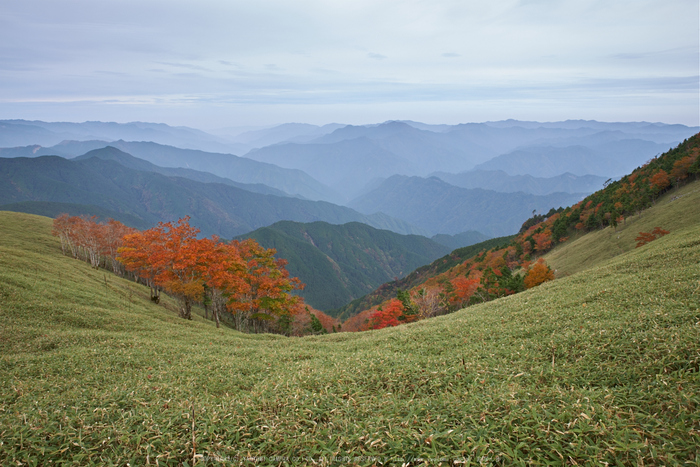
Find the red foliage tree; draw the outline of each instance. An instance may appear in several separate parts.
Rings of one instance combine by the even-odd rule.
[[[533,239],[535,240],[535,250],[541,252],[549,250],[552,246],[553,243],[552,238],[552,234],[551,230],[547,228],[542,232],[533,235]]]
[[[457,277],[450,281],[453,288],[453,290],[450,296],[450,303],[457,308],[461,308],[467,304],[480,285],[480,273],[478,276],[469,278],[462,276]]]
[[[392,299],[380,310],[378,310],[373,313],[369,321],[369,327],[372,329],[381,329],[387,327],[397,326],[400,322],[399,318],[402,316],[404,309],[402,302],[397,299]]]
[[[655,227],[651,232],[639,232],[639,235],[635,239],[637,242],[635,249],[645,245],[650,242],[670,233],[670,231],[665,230],[659,227]]]

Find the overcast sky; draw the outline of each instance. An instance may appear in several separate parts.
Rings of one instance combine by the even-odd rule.
[[[407,119],[431,123],[478,122],[511,118],[544,121],[584,119],[700,124],[700,16],[698,0],[203,0],[3,0],[0,9],[0,117],[62,121],[150,121],[208,129],[293,122],[373,124],[392,119]]]

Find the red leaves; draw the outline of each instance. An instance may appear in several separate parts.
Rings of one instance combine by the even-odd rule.
[[[480,284],[481,274],[476,274],[475,277],[469,278],[462,276],[457,277],[450,281],[453,288],[454,289],[449,302],[454,305],[459,309],[468,303],[472,296],[476,291]]]
[[[635,239],[637,242],[635,249],[645,245],[650,242],[670,233],[670,232],[659,227],[655,227],[651,232],[640,232],[639,235]]]
[[[542,232],[535,234],[533,234],[533,238],[535,242],[535,251],[545,251],[551,248],[553,243],[552,238],[552,234],[551,230],[547,228]]]
[[[371,315],[369,325],[370,329],[381,329],[387,327],[397,326],[400,322],[399,318],[402,316],[404,309],[402,302],[397,299],[391,299],[383,308],[376,311]]]

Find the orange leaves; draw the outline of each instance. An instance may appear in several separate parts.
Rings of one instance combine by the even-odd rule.
[[[638,236],[635,239],[637,242],[635,249],[645,245],[650,242],[670,233],[670,232],[659,227],[655,227],[650,233],[646,232],[640,232]]]
[[[116,257],[123,236],[135,230],[125,226],[119,222],[111,219],[106,223],[97,223],[96,216],[88,217],[70,217],[66,214],[62,214],[54,220],[52,234],[60,238],[64,255],[69,249],[74,257],[83,259],[90,262],[92,267],[98,268],[103,261],[106,266],[107,259],[111,260],[112,271],[118,272]]]
[[[262,248],[255,240],[233,241],[229,244],[221,243],[217,237],[197,239],[198,230],[189,225],[189,217],[175,223],[161,223],[149,230],[128,235],[124,239],[124,245],[119,251],[121,260],[129,270],[144,278],[154,287],[162,287],[181,301],[181,317],[191,319],[191,307],[194,302],[202,300],[205,288],[215,289],[225,300],[226,307],[234,314],[241,313],[240,319],[270,320],[274,317],[291,316],[302,303],[300,298],[289,293],[293,290],[304,288],[298,278],[290,278],[284,266],[287,261],[274,259],[275,250]]]
[[[528,289],[539,285],[547,281],[554,280],[554,273],[548,266],[543,258],[539,258],[537,262],[530,269],[524,279],[525,287]]]
[[[687,178],[690,168],[697,159],[698,155],[698,151],[695,151],[689,155],[675,162],[670,174],[674,179],[678,180],[682,180]]]
[[[478,274],[470,278],[460,276],[453,279],[450,282],[453,288],[453,294],[451,295],[450,302],[458,308],[460,308],[467,304],[480,285],[481,274]]]
[[[195,237],[199,231],[189,225],[189,216],[175,223],[161,223],[149,230],[128,235],[124,239],[124,246],[119,249],[120,259],[129,271],[137,273],[148,280],[152,288],[160,286],[178,298],[181,305],[180,316],[191,320],[191,307],[194,302],[200,300],[203,294],[204,281],[202,277],[205,267],[202,252],[204,244]]]
[[[652,188],[656,192],[662,191],[671,184],[671,180],[667,172],[660,168],[651,178],[650,176],[649,182]]]
[[[542,232],[535,234],[533,234],[533,238],[535,242],[535,251],[545,251],[551,248],[553,243],[552,238],[552,231],[548,228]]]

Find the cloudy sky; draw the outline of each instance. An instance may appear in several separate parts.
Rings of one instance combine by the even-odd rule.
[[[56,121],[152,121],[208,129],[296,122],[320,123],[373,123],[394,119],[408,119],[430,123],[478,122],[511,118],[544,121],[583,119],[700,124],[700,14],[697,0],[198,0],[4,0],[0,9],[0,119],[17,118]]]

